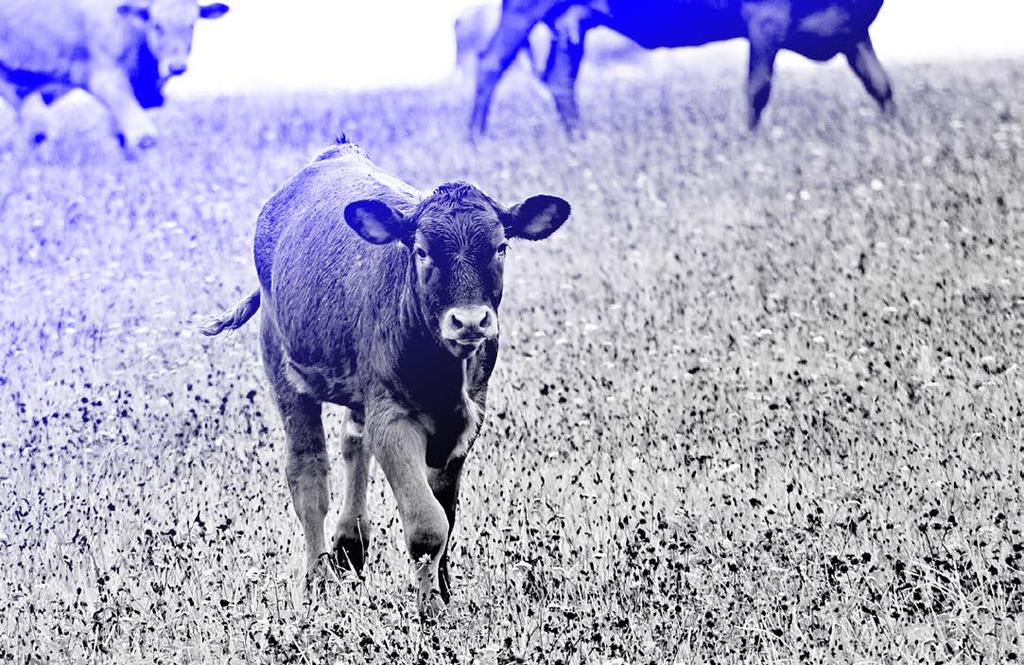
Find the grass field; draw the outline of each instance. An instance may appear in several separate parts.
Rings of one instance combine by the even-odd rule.
[[[541,96],[507,90],[497,100],[493,137],[474,150],[462,138],[468,98],[449,91],[187,101],[155,113],[163,143],[137,162],[126,162],[102,133],[66,130],[40,153],[0,158],[0,658],[20,663],[788,663],[1004,662],[1024,657],[1022,494],[1024,462],[1024,62],[894,68],[901,114],[885,122],[850,73],[837,68],[782,73],[761,133],[743,132],[740,70],[721,78],[688,70],[647,80],[587,78],[581,95],[589,137],[570,145]],[[200,339],[196,325],[256,286],[250,238],[262,201],[340,130],[362,144],[379,163],[421,187],[468,178],[508,203],[542,191],[566,197],[575,208],[568,226],[543,244],[517,243],[509,253],[501,353],[483,431],[467,463],[453,553],[454,601],[437,626],[419,625],[394,501],[376,468],[369,489],[377,528],[364,583],[344,579],[322,602],[306,602],[302,582],[302,540],[283,477],[283,434],[262,375],[253,324],[226,338]],[[330,448],[337,455],[341,414],[328,412]]]

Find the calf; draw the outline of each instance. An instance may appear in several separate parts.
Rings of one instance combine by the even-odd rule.
[[[328,508],[328,462],[320,413],[323,401],[348,407],[342,458],[345,473],[342,514],[332,543],[335,562],[360,573],[370,533],[366,504],[367,466],[371,455],[377,459],[397,500],[421,612],[433,616],[451,596],[447,560],[463,462],[475,439],[486,402],[487,384],[497,357],[503,268],[510,238],[543,239],[558,229],[569,216],[569,203],[552,196],[535,196],[507,209],[470,184],[448,183],[429,193],[417,190],[376,167],[362,150],[342,138],[287,183],[264,206],[257,223],[254,253],[260,288],[202,331],[209,336],[240,327],[263,305],[260,339],[265,368],[284,423],[288,446],[286,474],[294,505],[305,534],[308,576],[320,574],[325,552],[324,521]]]
[[[228,11],[227,4],[215,3],[201,6],[193,0],[29,0],[3,0],[0,4],[0,98],[7,100],[19,115],[25,98],[36,93],[47,105],[75,87],[88,91],[107,107],[112,115],[114,132],[128,151],[153,146],[156,140],[156,128],[142,109],[163,105],[163,86],[169,79],[185,72],[195,23],[200,18],[217,18]],[[34,137],[37,142],[45,137],[42,133]]]

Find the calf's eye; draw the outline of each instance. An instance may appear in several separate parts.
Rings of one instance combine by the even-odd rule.
[[[500,257],[504,258],[507,252],[508,248],[508,243],[501,243],[496,250],[496,255]]]
[[[428,258],[427,252],[421,247],[416,247],[415,252],[416,256],[420,259],[424,259]]]

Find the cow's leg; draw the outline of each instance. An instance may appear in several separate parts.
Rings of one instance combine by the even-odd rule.
[[[411,563],[411,581],[417,592],[417,601],[421,614],[428,618],[435,618],[442,608],[438,576],[439,563],[447,542],[449,526],[445,511],[434,495],[428,483],[426,461],[426,437],[422,426],[392,406],[380,408],[377,413],[367,413],[367,434],[370,438],[371,448],[381,467],[396,499]]]
[[[0,77],[0,98],[11,106],[17,111],[21,108],[22,99],[14,85]]]
[[[369,455],[364,445],[362,418],[350,412],[345,427],[345,432],[342,444],[342,456],[344,467],[344,496],[341,515],[334,538],[334,550],[336,559],[341,566],[360,574],[364,566],[367,548],[369,544],[370,530],[366,500]]]
[[[877,102],[884,113],[891,114],[895,111],[891,81],[874,51],[870,37],[866,36],[858,42],[845,54],[850,65],[869,93]]]
[[[47,120],[47,111],[48,103],[42,93],[34,93],[25,98],[22,109],[22,118],[30,142],[37,145],[46,141],[49,131]]]
[[[540,2],[508,1],[504,3],[499,25],[488,46],[480,54],[476,73],[477,77],[474,101],[469,130],[471,140],[478,138],[485,132],[488,114],[494,91],[503,74],[519,52],[532,28],[541,20],[549,8],[555,4],[555,0],[544,0]]]
[[[447,603],[450,599],[451,593],[451,584],[448,566],[449,553],[452,542],[452,533],[454,528],[461,475],[465,457],[457,457],[449,460],[444,468],[436,471],[432,470],[429,476],[430,487],[435,497],[444,510],[448,523],[448,537],[439,561],[439,586],[442,599]]]
[[[25,125],[29,142],[33,145],[38,145],[43,143],[50,137],[51,131],[50,119],[52,114],[48,109],[60,99],[71,92],[72,88],[59,84],[51,84],[29,95],[23,100],[22,119]]]
[[[530,32],[527,38],[525,49],[529,53],[531,73],[539,80],[543,80],[546,67],[554,41],[554,33],[546,23],[540,21]]]
[[[23,98],[19,95],[17,90],[14,85],[0,77],[0,99],[8,103],[13,109],[15,116],[15,130],[12,134],[12,144],[17,148],[17,143],[21,140],[20,135],[22,123],[22,116]]]
[[[329,504],[329,465],[321,416],[321,404],[307,395],[299,393],[286,376],[279,342],[276,338],[272,326],[265,318],[261,324],[261,347],[264,363],[274,397],[279,409],[287,438],[286,475],[294,509],[302,526],[305,540],[307,581],[312,582],[324,572],[321,557],[327,552],[324,540],[324,523]]]
[[[773,51],[756,49],[752,41],[751,46],[747,87],[748,105],[748,127],[752,130],[756,129],[759,125],[761,117],[769,99],[771,90],[771,82],[777,50]]]
[[[580,120],[575,86],[583,53],[583,41],[585,32],[577,26],[575,30],[570,30],[556,24],[557,31],[553,40],[544,77],[544,81],[551,93],[565,130],[572,137],[578,137],[580,133]]]
[[[150,148],[156,144],[157,131],[152,122],[135,98],[130,83],[123,71],[115,68],[98,70],[90,76],[89,91],[104,103],[114,118],[116,130],[125,148],[131,153],[137,150]]]
[[[750,45],[749,66],[747,86],[748,106],[748,125],[751,130],[756,129],[769,99],[775,60],[786,34],[789,19],[788,8],[776,3],[767,2],[761,5],[748,6],[745,13],[748,29],[748,37]]]

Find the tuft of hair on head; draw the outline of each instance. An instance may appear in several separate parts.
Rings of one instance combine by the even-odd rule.
[[[312,161],[317,162],[337,158],[344,154],[350,150],[355,149],[366,154],[356,144],[351,141],[345,132],[342,132],[334,138],[333,142],[316,154]]]
[[[451,210],[457,208],[474,208],[482,210],[495,209],[497,204],[488,196],[474,185],[463,181],[455,181],[442,184],[433,190],[432,194],[421,202],[421,209],[432,209]]]

